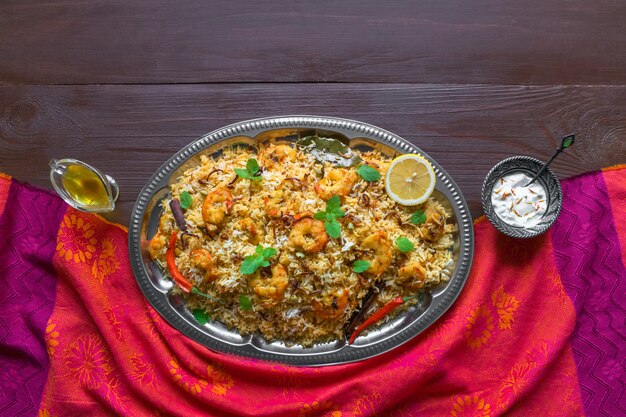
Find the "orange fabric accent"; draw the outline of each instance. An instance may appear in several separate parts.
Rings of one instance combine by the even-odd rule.
[[[5,174],[0,173],[0,216],[4,212],[4,208],[6,204],[8,198],[9,190],[11,182],[11,177]]]
[[[483,222],[488,219],[487,218],[486,215],[483,215],[474,220],[474,225],[478,225],[478,224]]]
[[[529,240],[509,240],[484,221],[476,225],[476,253],[473,269],[465,288],[453,307],[430,329],[399,348],[372,359],[351,364],[318,368],[299,368],[218,354],[188,339],[169,325],[148,305],[135,282],[128,262],[126,233],[97,217],[68,208],[58,233],[54,265],[59,276],[56,303],[46,329],[45,339],[50,357],[50,370],[39,411],[44,415],[223,416],[259,415],[286,416],[474,416],[583,415],[576,373],[568,340],[576,321],[571,300],[565,294],[553,260],[551,244],[547,235]]]
[[[611,205],[612,213],[618,236],[626,236],[626,164],[623,164],[603,170],[603,175],[605,182]],[[626,266],[626,241],[620,241],[621,248],[622,260]]]
[[[118,223],[117,223],[110,221],[103,216],[104,215],[96,214],[92,214],[96,217],[103,222],[112,226],[114,226],[128,233],[128,227],[125,226]]]
[[[617,170],[626,169],[626,164],[618,164],[616,165],[610,166],[602,169],[602,172],[612,171],[613,170]]]

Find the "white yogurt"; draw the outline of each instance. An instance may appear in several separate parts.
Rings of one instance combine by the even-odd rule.
[[[497,216],[505,222],[510,225],[518,227],[531,227],[539,223],[547,208],[547,202],[546,193],[543,187],[537,181],[526,188],[526,184],[533,178],[521,172],[516,172],[499,178],[496,182],[492,191],[491,198],[492,205]]]

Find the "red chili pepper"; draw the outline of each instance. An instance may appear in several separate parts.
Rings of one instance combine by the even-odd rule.
[[[181,274],[176,265],[175,260],[175,252],[177,236],[177,232],[174,230],[170,239],[169,246],[168,250],[166,254],[166,258],[168,269],[171,275],[174,280],[180,287],[183,291],[187,293],[191,292],[193,285]]]
[[[350,338],[348,343],[351,345],[361,332],[384,317],[392,311],[398,306],[402,304],[407,300],[414,297],[396,297],[390,301],[381,308],[375,312],[362,324],[354,331]]]

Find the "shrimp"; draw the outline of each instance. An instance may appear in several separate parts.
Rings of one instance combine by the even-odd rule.
[[[226,215],[230,210],[233,204],[233,196],[227,188],[220,187],[208,194],[202,205],[202,217],[205,223],[215,225],[222,223]]]
[[[355,171],[343,169],[332,169],[328,171],[319,183],[314,186],[314,188],[317,193],[322,199],[326,200],[330,199],[333,195],[344,196],[348,195],[352,189],[357,179],[357,175]]]
[[[366,250],[369,250],[373,252],[373,256],[365,260],[369,261],[370,265],[369,269],[365,272],[372,275],[380,275],[388,268],[392,261],[392,245],[390,240],[385,232],[380,230],[366,237],[362,242],[361,247]]]
[[[270,144],[264,149],[259,153],[259,158],[263,166],[267,168],[271,168],[280,163],[287,162],[295,162],[297,154],[295,149],[290,146],[286,144]]]
[[[445,213],[442,209],[437,209],[433,203],[428,202],[424,210],[427,218],[425,222],[419,226],[419,231],[421,235],[425,240],[432,241],[436,240],[444,233],[446,220]]]
[[[300,220],[294,224],[289,236],[289,241],[296,247],[300,248],[307,253],[315,253],[321,251],[327,243],[329,237],[325,230],[324,222],[307,217]]]
[[[159,232],[169,232],[172,228],[172,222],[171,218],[168,218],[168,216],[162,215],[159,220]]]
[[[264,234],[262,228],[259,227],[256,222],[249,218],[242,218],[237,224],[239,229],[245,231],[248,235],[248,239],[250,243],[256,245],[260,243],[263,238]]]
[[[272,192],[271,196],[267,196],[264,198],[265,210],[268,216],[275,218],[280,217],[281,211],[285,197],[284,195],[284,191],[280,189]]]
[[[281,298],[288,284],[288,277],[286,268],[282,264],[277,264],[271,268],[271,277],[263,277],[261,271],[257,271],[248,279],[248,283],[255,293],[260,296],[277,300]]]
[[[211,281],[215,280],[217,276],[216,266],[215,261],[210,253],[205,249],[197,249],[190,252],[190,265],[195,268],[201,270],[205,279]]]
[[[348,289],[344,288],[343,290],[339,290],[327,293],[321,297],[321,301],[315,300],[311,302],[317,317],[323,320],[331,320],[340,318],[343,315],[348,304]]]
[[[426,275],[426,271],[423,265],[416,261],[407,264],[398,270],[398,281],[401,283],[407,284],[409,288],[416,290],[421,288],[423,286]]]
[[[168,243],[168,238],[159,230],[150,241],[148,248],[151,259],[155,260],[164,253],[164,250]]]

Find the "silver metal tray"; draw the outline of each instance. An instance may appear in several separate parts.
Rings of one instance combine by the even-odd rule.
[[[139,195],[133,210],[129,230],[129,249],[132,268],[142,292],[154,308],[173,326],[185,335],[215,351],[295,365],[317,366],[352,362],[375,356],[395,348],[413,338],[432,324],[452,305],[462,290],[470,271],[474,248],[473,224],[467,204],[459,188],[449,175],[431,158],[420,149],[394,134],[369,124],[340,118],[308,116],[285,116],[257,119],[236,123],[208,133],[184,148],[167,161],[149,180]],[[199,164],[199,154],[213,154],[228,146],[239,145],[253,145],[273,139],[293,140],[316,133],[323,136],[338,138],[349,144],[352,148],[366,150],[374,148],[391,157],[405,153],[419,153],[431,162],[437,177],[437,183],[434,195],[454,213],[450,221],[458,223],[458,231],[453,248],[453,262],[444,273],[448,275],[449,280],[423,293],[417,304],[381,328],[361,337],[352,345],[339,341],[321,344],[306,348],[298,345],[289,346],[281,342],[268,342],[259,335],[241,335],[218,322],[211,322],[201,326],[186,307],[184,300],[172,292],[172,283],[150,259],[147,250],[148,241],[156,232],[161,211],[160,202],[169,195],[168,185],[188,168]]]

